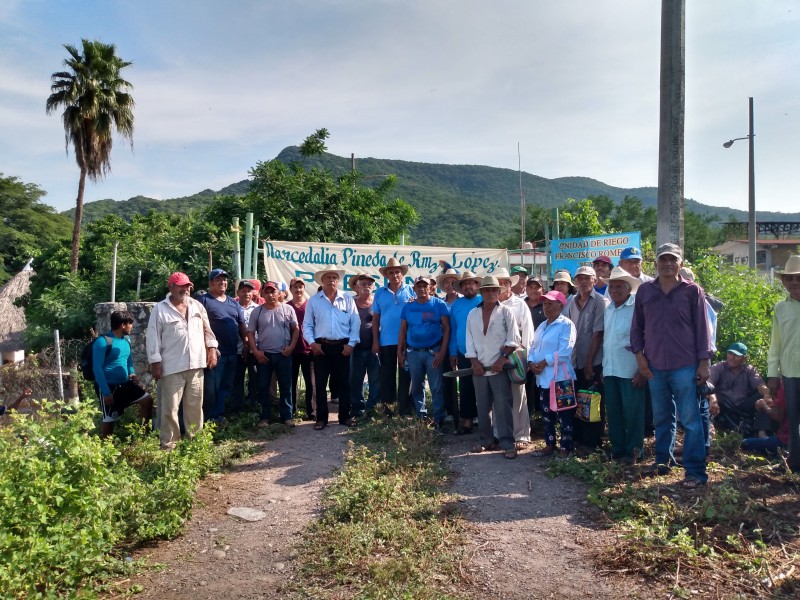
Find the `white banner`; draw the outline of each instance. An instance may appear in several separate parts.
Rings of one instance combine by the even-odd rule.
[[[480,275],[491,274],[498,268],[508,267],[508,257],[506,249],[424,247],[419,246],[370,245],[297,242],[264,241],[264,266],[267,280],[288,282],[293,278],[298,277],[304,280],[309,294],[315,293],[317,286],[313,278],[315,272],[330,268],[344,270],[346,275],[342,287],[346,289],[348,278],[356,273],[363,272],[374,276],[380,285],[384,285],[385,281],[378,271],[394,256],[400,263],[410,266],[405,281],[410,283],[419,275],[435,276],[442,272],[439,261],[443,260],[460,272],[468,270]]]

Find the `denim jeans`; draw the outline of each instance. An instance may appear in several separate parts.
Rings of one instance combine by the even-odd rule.
[[[374,408],[378,403],[380,395],[380,365],[377,354],[373,353],[370,348],[359,348],[355,347],[351,356],[351,414],[355,417],[360,417],[366,409]],[[369,389],[368,399],[365,407],[365,401],[363,393],[363,385],[365,374],[367,377]]]
[[[269,361],[265,364],[259,362],[257,366],[258,382],[258,397],[261,408],[261,419],[269,419],[271,415],[270,396],[270,387],[274,372],[277,377],[279,393],[279,405],[280,421],[286,421],[292,419],[291,379],[292,360],[291,356],[287,357],[280,353],[264,353]]]
[[[438,424],[444,421],[446,414],[444,405],[443,386],[443,372],[442,365],[433,368],[434,353],[430,351],[421,351],[409,350],[406,357],[411,379],[411,394],[417,416],[427,416],[427,409],[425,404],[424,387],[424,380],[427,375],[432,397],[433,417]]]
[[[410,378],[408,372],[403,369],[398,369],[397,345],[379,346],[381,381],[380,388],[382,396],[381,401],[387,405],[397,403],[398,412],[402,415],[411,415],[410,400]]]
[[[205,421],[219,420],[223,417],[225,410],[225,403],[232,394],[238,357],[237,353],[229,355],[220,355],[215,368],[205,370],[204,383],[204,396],[203,409]]]
[[[685,433],[683,452],[683,464],[687,477],[705,483],[707,479],[705,456],[705,437],[697,391],[696,376],[696,365],[690,365],[679,369],[667,370],[651,369],[654,376],[649,383],[652,400],[655,431],[655,461],[657,465],[675,465],[674,453],[676,426],[676,416],[680,418]]]
[[[246,361],[240,353],[237,357],[237,362],[234,379],[234,385],[229,406],[230,412],[235,413],[242,412],[245,408],[245,399],[247,399],[247,405],[249,406],[254,404],[257,397],[257,386],[256,359],[248,353]],[[247,376],[247,394],[245,394],[245,373]]]
[[[784,447],[780,440],[774,435],[769,437],[763,438],[756,437],[743,439],[741,443],[741,450],[748,452],[763,452],[774,457],[776,455],[778,450]]]

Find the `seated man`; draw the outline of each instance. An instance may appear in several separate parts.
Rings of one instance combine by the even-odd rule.
[[[755,432],[763,433],[774,428],[772,421],[765,412],[756,412],[755,403],[760,398],[771,401],[771,395],[768,388],[754,367],[746,364],[748,350],[746,345],[738,341],[728,348],[726,360],[715,364],[711,367],[709,382],[714,385],[715,392],[709,395],[709,411],[714,420],[715,427],[720,430],[729,430],[736,431],[747,437],[753,436]]]
[[[764,414],[773,421],[780,423],[779,428],[775,434],[770,436],[762,435],[755,437],[742,439],[741,450],[748,452],[763,452],[770,455],[774,455],[781,449],[788,447],[788,424],[785,399],[782,386],[772,400],[758,399],[755,404],[755,408],[760,414]]]
[[[101,335],[95,340],[92,355],[96,389],[102,414],[101,436],[106,437],[112,433],[114,424],[122,415],[125,409],[134,404],[138,405],[141,419],[144,424],[150,423],[154,401],[149,393],[144,389],[135,373],[129,338],[134,322],[133,316],[127,311],[114,311],[110,316],[111,331],[106,335]]]

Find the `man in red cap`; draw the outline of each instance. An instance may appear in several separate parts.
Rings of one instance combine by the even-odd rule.
[[[162,449],[172,450],[181,436],[178,420],[178,409],[182,405],[187,435],[191,436],[203,427],[203,389],[205,368],[215,368],[217,361],[217,341],[210,327],[207,313],[201,304],[190,297],[193,284],[185,273],[175,272],[168,279],[168,294],[165,299],[156,304],[151,313],[147,329],[146,348],[153,378],[159,382],[159,401],[160,441]]]

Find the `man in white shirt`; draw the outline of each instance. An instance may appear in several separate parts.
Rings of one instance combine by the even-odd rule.
[[[518,326],[512,309],[498,301],[501,288],[497,278],[491,275],[483,278],[480,290],[483,301],[468,314],[466,328],[466,356],[471,362],[478,409],[479,444],[473,448],[473,453],[501,449],[505,458],[513,459],[517,456],[513,427],[511,382],[503,370],[511,352],[520,347],[520,336]],[[494,441],[493,420],[497,431],[498,441]]]
[[[205,368],[213,369],[217,363],[217,341],[211,329],[206,311],[200,303],[190,297],[192,283],[184,273],[175,272],[168,279],[169,295],[155,306],[150,316],[146,339],[146,348],[153,378],[159,382],[159,399],[160,441],[162,449],[171,450],[181,437],[178,416],[179,407],[183,404],[183,416],[187,434],[189,438],[203,427],[203,389]]]

